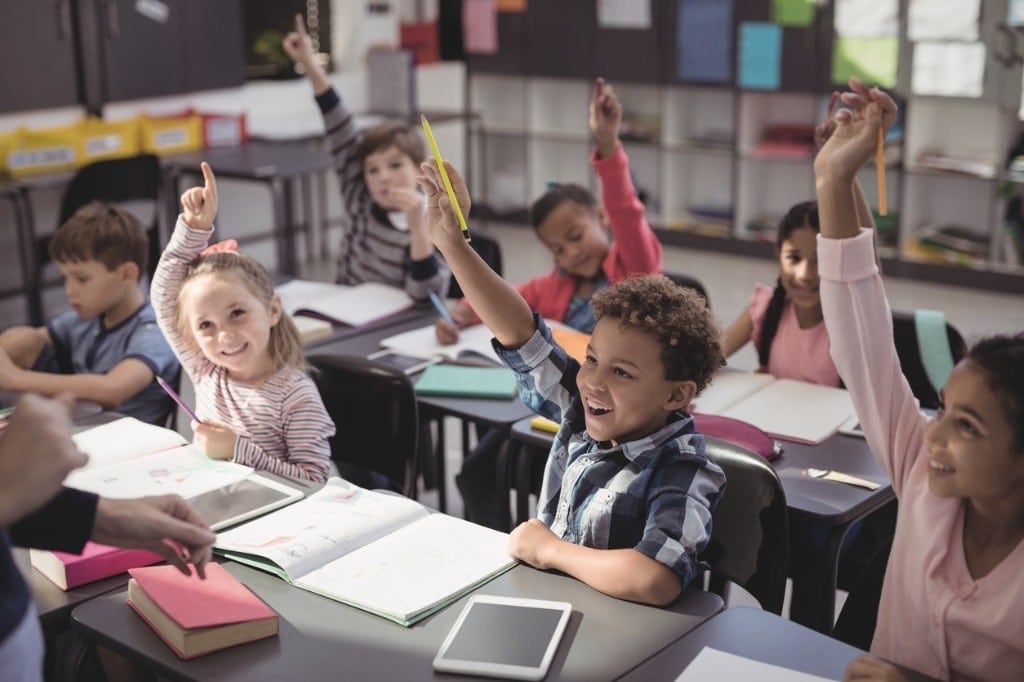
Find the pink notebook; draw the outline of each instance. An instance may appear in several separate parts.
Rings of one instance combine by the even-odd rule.
[[[85,584],[120,574],[130,569],[151,565],[162,561],[163,557],[147,550],[119,548],[88,542],[80,555],[54,551],[30,550],[30,561],[34,568],[63,590],[67,590]]]

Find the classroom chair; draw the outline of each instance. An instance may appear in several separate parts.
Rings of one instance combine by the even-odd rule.
[[[664,271],[664,275],[678,285],[683,287],[692,289],[702,296],[709,310],[711,309],[709,296],[703,284],[695,277],[681,273],[672,272],[668,271]]]
[[[156,155],[146,154],[127,158],[100,161],[89,164],[78,170],[65,189],[62,199],[57,227],[64,224],[78,209],[95,200],[111,203],[142,201],[153,204],[153,219],[147,230],[149,241],[149,260],[148,275],[152,275],[162,249],[159,227],[160,200],[162,177],[160,163]],[[50,263],[49,245],[52,235],[37,237],[30,223],[31,237],[35,259],[27,275],[31,285],[29,289],[29,305],[34,324],[45,324],[42,297],[43,288],[61,285],[61,278],[45,274],[46,265]]]
[[[870,649],[876,625],[878,608],[887,565],[892,545],[892,536],[887,541],[880,545],[859,576],[856,582],[851,588],[831,634],[833,638],[864,650]]]
[[[917,310],[913,312],[893,311],[892,315],[895,344],[902,371],[909,383],[913,393],[923,408],[935,409],[939,406],[938,393],[948,377],[948,371],[966,354],[966,346],[963,338],[957,329],[943,319],[942,312]],[[926,336],[919,335],[919,330],[925,330]]]
[[[417,404],[412,383],[402,370],[358,356],[342,355],[313,355],[308,358],[315,371],[313,376],[328,413],[336,425],[337,433],[330,441],[331,455],[343,478],[364,487],[389,489],[416,499],[417,441],[419,430]]]
[[[471,247],[476,251],[492,270],[496,272],[499,276],[503,276],[503,262],[500,244],[495,238],[479,230],[473,230],[470,243]],[[448,298],[462,298],[464,294],[454,276],[451,276],[448,292]]]

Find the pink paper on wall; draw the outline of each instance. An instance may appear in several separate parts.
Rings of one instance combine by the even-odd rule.
[[[498,52],[497,26],[497,5],[495,0],[463,0],[463,14],[462,12],[464,48],[467,53],[492,54]]]

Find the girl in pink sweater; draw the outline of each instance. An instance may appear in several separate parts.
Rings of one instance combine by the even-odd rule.
[[[1024,391],[1024,333],[990,338],[975,344],[950,375],[941,395],[942,407],[934,419],[922,415],[900,370],[892,338],[891,315],[874,257],[872,232],[861,228],[853,204],[852,181],[858,170],[873,156],[880,130],[892,123],[897,108],[890,97],[851,78],[853,92],[842,95],[852,110],[838,112],[838,128],[814,161],[821,225],[819,252],[822,303],[834,361],[852,397],[870,447],[886,469],[900,503],[896,531],[879,606],[877,626],[871,648],[874,655],[944,680],[1019,680],[1024,667]],[[900,680],[903,675],[890,663],[865,655],[849,664],[846,679]]]
[[[546,318],[562,322],[581,331],[591,332],[594,324],[590,298],[598,290],[632,275],[661,273],[661,246],[647,221],[644,208],[630,178],[628,158],[618,138],[622,117],[622,107],[611,86],[598,77],[591,100],[589,124],[595,141],[591,162],[601,182],[603,206],[583,187],[572,184],[556,184],[530,207],[530,219],[538,237],[556,258],[553,272],[518,285],[517,289],[531,308]],[[463,299],[451,309],[452,317],[459,327],[480,322],[467,302]],[[436,327],[438,341],[447,345],[458,340],[458,329],[439,318]]]

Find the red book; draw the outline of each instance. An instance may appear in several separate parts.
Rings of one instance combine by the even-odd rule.
[[[62,552],[31,549],[30,554],[30,562],[33,567],[61,589],[66,590],[85,584],[120,574],[130,569],[152,565],[163,560],[163,556],[147,550],[117,548],[87,541],[81,554],[73,554]]]
[[[276,635],[278,631],[278,615],[219,564],[207,564],[206,579],[201,581],[196,575],[184,576],[175,566],[165,565],[129,570],[128,603],[156,632],[181,659],[188,659],[239,644]]]

